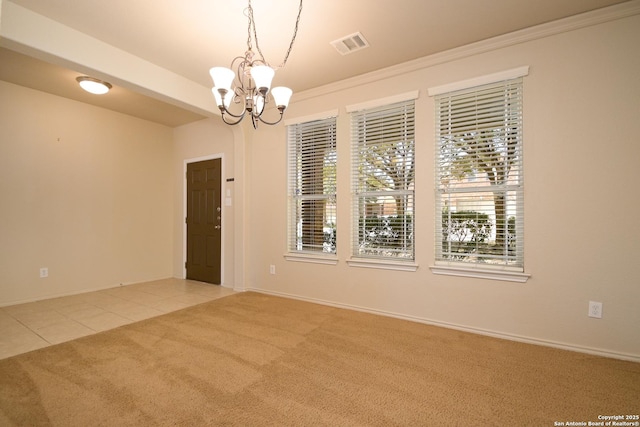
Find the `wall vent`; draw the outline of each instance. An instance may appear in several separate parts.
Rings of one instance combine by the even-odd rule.
[[[330,44],[342,55],[346,55],[365,48],[369,47],[369,44],[361,33],[358,32],[353,34],[349,35],[337,40],[332,41]]]

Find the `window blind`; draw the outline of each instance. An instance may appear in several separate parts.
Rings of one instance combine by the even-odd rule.
[[[436,111],[436,261],[515,267],[521,270],[524,264],[523,253],[524,238],[522,123],[522,77],[454,92],[440,94],[435,97]]]
[[[287,126],[288,144],[289,207],[289,252],[312,252],[335,253],[336,207],[336,117],[329,118],[294,124]]]
[[[415,125],[415,100],[410,100],[351,112],[352,152],[353,224],[352,233],[353,245],[353,255],[358,257],[381,258],[414,259],[414,234],[413,229],[415,173],[414,129]]]

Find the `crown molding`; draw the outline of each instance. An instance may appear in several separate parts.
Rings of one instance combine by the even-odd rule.
[[[521,67],[476,77],[469,79],[428,88],[428,95],[432,97],[443,94],[467,89],[488,84],[491,84],[521,77],[527,76],[529,72],[529,66],[521,66]]]
[[[300,92],[296,94],[296,102],[344,90],[442,64],[495,50],[568,32],[640,14],[640,0],[632,0],[627,2],[573,16],[520,30],[417,59],[326,85]]]

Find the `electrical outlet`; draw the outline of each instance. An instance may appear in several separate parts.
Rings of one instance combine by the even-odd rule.
[[[276,274],[276,270],[275,265],[270,265],[270,270],[269,268],[270,274],[274,275]]]
[[[40,278],[44,278],[48,277],[48,268],[44,267],[45,268],[40,268]]]
[[[589,301],[589,306],[588,315],[589,317],[598,318],[602,318],[602,303],[600,302]]]

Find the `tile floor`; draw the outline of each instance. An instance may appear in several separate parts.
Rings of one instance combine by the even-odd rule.
[[[117,327],[223,297],[235,293],[232,289],[194,281],[178,279],[164,279],[81,294],[10,306],[0,307],[0,359],[9,357]]]

